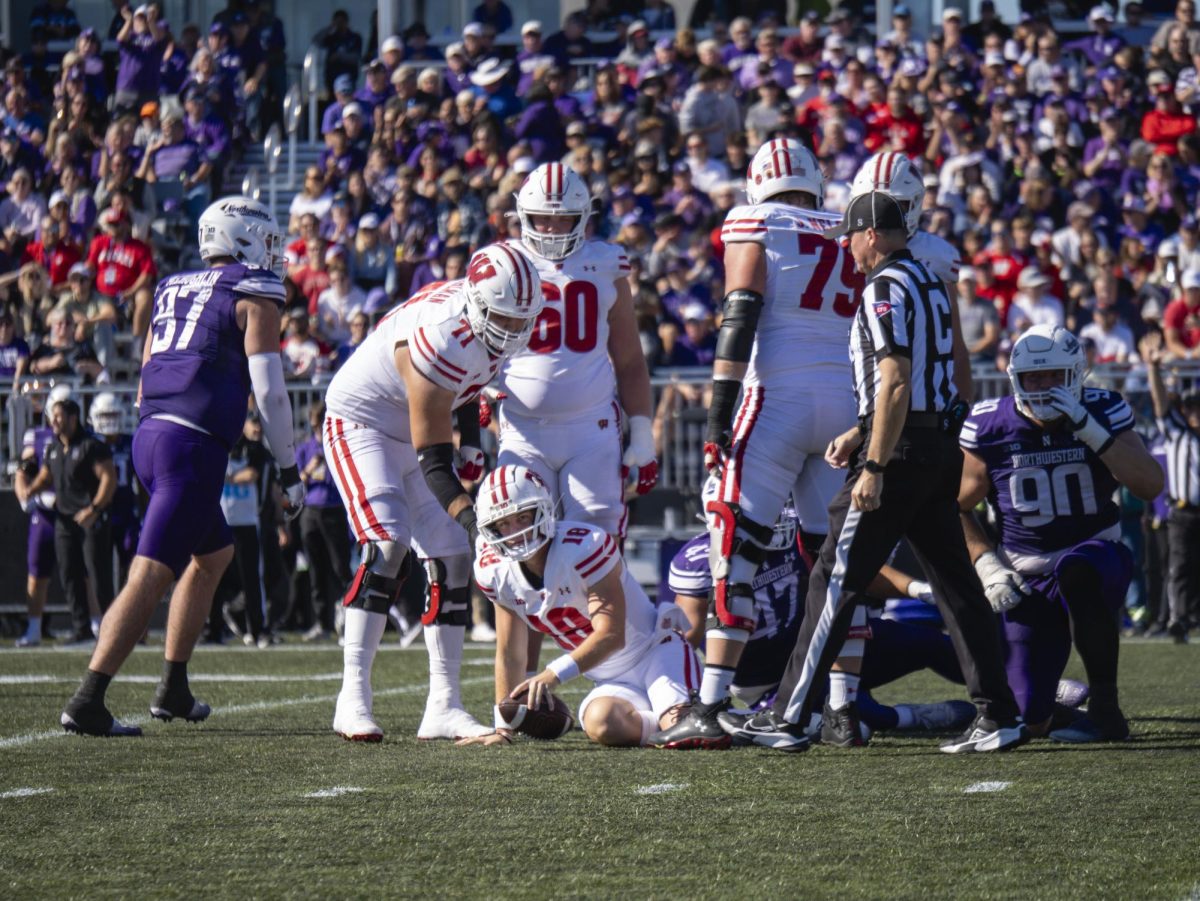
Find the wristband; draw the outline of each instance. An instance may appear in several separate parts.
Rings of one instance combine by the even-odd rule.
[[[886,468],[885,465],[876,461],[868,459],[864,464],[864,470],[873,474],[883,474]]]
[[[1076,437],[1094,451],[1098,456],[1106,452],[1115,440],[1114,436],[1090,414],[1085,417],[1084,421],[1075,431]]]
[[[560,684],[564,684],[580,674],[580,670],[576,661],[568,654],[564,654],[552,661],[547,665],[546,669],[553,673],[558,677]]]

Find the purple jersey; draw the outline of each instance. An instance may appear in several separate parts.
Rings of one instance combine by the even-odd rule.
[[[27,450],[32,449],[34,453],[34,458],[39,468],[44,464],[47,447],[55,440],[52,429],[46,425],[26,430],[22,443],[22,453]],[[35,500],[36,506],[45,512],[52,513],[55,505],[55,494],[53,490],[46,490],[37,495]]]
[[[236,303],[244,297],[270,298],[282,307],[286,296],[281,278],[271,271],[252,268],[242,264],[231,264],[210,269],[175,274],[158,283],[153,309],[151,357],[142,371],[141,423],[152,417],[180,422],[202,429],[230,447],[242,433],[250,384],[243,332],[236,320]]]
[[[306,482],[307,488],[305,502],[308,507],[340,507],[342,504],[330,466],[325,463],[323,445],[319,438],[312,437],[296,446],[296,465],[302,473],[306,471],[311,460],[316,459],[321,461],[312,472]]]
[[[1061,552],[1094,538],[1119,540],[1119,508],[1113,497],[1119,484],[1097,455],[1068,429],[1044,430],[1017,412],[1013,396],[976,403],[959,437],[962,447],[985,462],[991,484],[987,500],[997,514],[1001,535],[1001,550],[1018,571],[1035,574],[1050,571]],[[1115,436],[1134,427],[1134,414],[1119,393],[1085,387],[1081,403],[1095,419]]]

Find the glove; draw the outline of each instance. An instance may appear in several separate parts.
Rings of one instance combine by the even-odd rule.
[[[729,458],[731,446],[731,435],[727,430],[716,441],[706,441],[703,449],[705,469],[712,475],[718,478],[722,477]]]
[[[622,478],[627,478],[635,471],[637,480],[636,491],[638,495],[644,495],[652,490],[658,479],[658,464],[656,458],[651,420],[646,416],[632,416],[630,420],[630,436],[629,445],[623,457]]]
[[[283,511],[287,520],[292,520],[296,518],[304,507],[306,491],[305,487],[301,482],[298,467],[294,465],[280,470],[280,482],[284,495],[284,502]]]
[[[928,582],[917,580],[911,580],[907,589],[909,596],[929,604],[935,604],[931,586]]]
[[[983,584],[986,596],[993,610],[997,613],[1002,613],[1012,609],[1032,593],[1032,589],[1019,573],[1003,565],[994,552],[987,551],[975,561],[975,568]]]
[[[486,394],[481,394],[479,398],[479,424],[481,429],[485,429],[489,427],[497,412],[497,408],[500,402],[507,398],[506,394],[502,392],[496,392],[490,397]]]
[[[468,446],[462,446],[455,452],[455,467],[456,473],[460,480],[467,482],[474,482],[479,480],[484,473],[485,457],[482,450]]]
[[[691,629],[692,625],[683,609],[673,602],[658,606],[658,630],[663,631],[677,631],[684,634]]]
[[[1077,438],[1099,455],[1104,453],[1115,440],[1113,435],[1090,414],[1078,399],[1067,388],[1059,386],[1050,390],[1050,405],[1067,419]]]

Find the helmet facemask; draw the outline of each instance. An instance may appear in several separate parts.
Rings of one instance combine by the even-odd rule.
[[[518,317],[496,312],[489,307],[477,292],[468,287],[467,292],[467,316],[473,332],[495,357],[509,357],[527,347],[537,317],[530,317],[520,320],[524,323],[519,331],[510,330],[496,320],[496,316],[514,320]]]
[[[1010,369],[1009,376],[1016,402],[1020,410],[1028,416],[1042,422],[1051,422],[1061,417],[1062,413],[1051,404],[1052,399],[1051,390],[1055,387],[1065,387],[1078,401],[1082,394],[1082,379],[1078,377],[1074,367],[1064,368],[1057,366],[1025,369],[1015,371]],[[1025,388],[1021,381],[1024,376],[1041,372],[1060,372],[1063,380],[1050,388],[1035,390]]]
[[[480,533],[495,551],[507,559],[519,562],[528,560],[552,538],[554,533],[554,516],[547,498],[538,498],[492,509],[492,515],[479,523]],[[533,512],[533,519],[530,525],[504,536],[498,527],[501,522],[527,511]]]
[[[519,209],[518,214],[521,225],[521,241],[532,252],[547,260],[558,261],[565,259],[577,250],[584,240],[587,215],[575,212],[563,211],[531,211]],[[555,234],[539,231],[533,226],[533,216],[550,216],[575,220],[570,230],[564,234]]]

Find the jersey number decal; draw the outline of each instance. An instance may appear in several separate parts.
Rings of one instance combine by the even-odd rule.
[[[833,310],[837,315],[847,318],[853,317],[857,311],[862,290],[865,285],[865,278],[855,270],[853,259],[849,253],[843,253],[834,242],[812,233],[799,233],[798,238],[798,248],[801,255],[818,257],[816,267],[800,299],[800,308],[809,310],[818,311],[823,307],[827,285],[834,279],[834,295]],[[840,271],[834,273],[840,255],[841,259]]]
[[[546,612],[546,621],[532,614],[526,614],[529,621],[537,630],[550,635],[559,646],[568,651],[577,648],[593,631],[590,620],[576,609],[565,606],[565,608],[553,608]]]
[[[1098,509],[1090,467],[1084,463],[1069,463],[1050,468],[1028,467],[1014,470],[1009,478],[1010,497],[1013,508],[1021,515],[1022,526],[1033,528],[1048,524],[1056,517],[1097,514]],[[1079,509],[1075,508],[1072,501],[1073,495],[1079,499]]]
[[[599,305],[597,288],[593,283],[584,281],[573,281],[567,283],[561,294],[562,310],[546,305],[537,318],[529,344],[529,350],[536,353],[553,353],[565,344],[568,350],[578,353],[590,352],[596,348],[598,341],[598,323]],[[542,288],[547,304],[561,299],[558,287],[543,281]]]
[[[199,317],[212,295],[212,287],[169,286],[156,297],[152,324],[154,336],[151,346],[151,354],[172,349],[181,351],[187,349],[194,334]],[[180,321],[175,312],[177,303],[190,303],[183,319],[183,327],[176,340],[175,334]]]
[[[570,544],[581,545],[584,539],[588,537],[591,533],[589,529],[575,527],[568,530],[562,539],[562,544]]]

